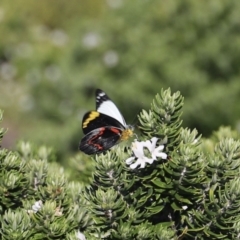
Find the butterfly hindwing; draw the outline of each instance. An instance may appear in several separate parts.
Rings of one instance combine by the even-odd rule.
[[[79,149],[85,153],[91,155],[91,154],[100,153],[112,147],[117,144],[121,136],[122,130],[118,128],[112,127],[100,127],[102,128],[98,128],[91,131],[83,137],[80,144]]]
[[[101,127],[110,126],[118,128],[123,128],[122,124],[115,119],[109,116],[96,111],[88,111],[84,116],[82,121],[82,125],[83,133],[86,134],[96,129]]]

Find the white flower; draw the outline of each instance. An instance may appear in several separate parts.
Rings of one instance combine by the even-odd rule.
[[[19,106],[21,111],[26,112],[31,110],[32,108],[33,110],[34,105],[34,101],[32,97],[30,95],[24,94],[20,96],[18,102]]]
[[[40,210],[43,204],[41,200],[40,200],[36,202],[35,202],[33,206],[32,207],[33,212],[35,213]]]
[[[117,52],[113,51],[114,50],[110,50],[106,52],[103,57],[103,60],[106,66],[110,68],[113,67],[114,67],[118,64],[119,60],[119,56],[118,56]]]
[[[45,77],[49,80],[53,82],[56,82],[61,79],[62,74],[60,68],[56,65],[50,65],[46,67],[44,73]]]
[[[84,235],[84,234],[79,231],[76,233],[76,237],[80,240],[86,240],[85,236]]]
[[[182,206],[182,209],[185,210],[189,207],[186,206]]]
[[[59,29],[57,29],[53,30],[50,34],[50,37],[53,43],[54,44],[61,47],[62,46],[66,45],[66,44],[68,41],[68,36],[63,30]]]
[[[3,8],[0,8],[0,23],[3,19],[4,21],[5,12]]]
[[[83,45],[89,49],[93,49],[97,47],[100,44],[101,40],[100,36],[96,33],[94,32],[90,32],[88,33],[83,37],[82,41]]]
[[[123,5],[123,1],[121,0],[107,0],[107,3],[109,6],[110,7],[113,9],[115,9],[119,8]]]
[[[4,63],[0,64],[0,77],[4,80],[13,80],[15,77],[17,73],[17,68],[13,65],[9,63]]]
[[[132,147],[133,152],[135,156],[131,157],[126,160],[126,163],[128,166],[129,164],[131,169],[135,169],[136,167],[140,165],[140,168],[144,168],[146,164],[147,163],[152,164],[158,158],[165,159],[167,158],[167,154],[162,152],[162,151],[164,148],[163,144],[157,147],[156,146],[156,145],[158,138],[154,137],[150,140],[140,142],[136,140],[133,142]],[[149,156],[145,156],[144,148],[148,148],[147,149],[149,152]],[[136,159],[137,159],[135,162],[133,161]]]

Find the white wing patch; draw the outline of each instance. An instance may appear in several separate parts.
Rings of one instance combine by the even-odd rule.
[[[117,120],[124,126],[126,127],[126,123],[122,115],[115,104],[110,100],[105,100],[107,101],[102,102],[98,108],[97,111],[104,114],[116,119]],[[100,96],[97,96],[97,99],[99,99],[105,95],[103,92],[98,95]]]

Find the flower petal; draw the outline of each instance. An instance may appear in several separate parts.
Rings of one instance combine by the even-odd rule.
[[[152,147],[155,148],[156,146],[156,145],[158,138],[156,137],[154,137],[151,139],[152,143]]]
[[[160,153],[156,153],[152,154],[154,158],[155,157],[156,159],[156,157],[160,157],[162,159],[167,159],[167,154],[162,152],[158,152]]]
[[[137,160],[135,163],[130,165],[131,170],[132,169],[136,169],[137,166],[141,164],[141,162],[140,164]]]
[[[135,156],[138,158],[144,157],[143,145],[142,143],[144,142],[141,142],[135,141],[132,146],[132,150],[133,150]]]
[[[156,148],[155,149],[155,150],[160,151],[162,151],[164,149],[164,145],[160,145]]]
[[[127,165],[130,165],[133,161],[135,158],[136,157],[131,157],[125,160],[125,161]]]

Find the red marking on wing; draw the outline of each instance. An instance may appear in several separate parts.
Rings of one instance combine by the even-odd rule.
[[[115,128],[110,128],[111,131],[119,135],[121,134],[121,131],[119,129]]]
[[[99,144],[92,142],[95,140],[104,133],[105,129],[106,128],[100,128],[99,131],[99,133],[92,137],[88,142],[88,144],[92,145],[99,149],[100,150],[104,149],[102,148],[104,147]]]

